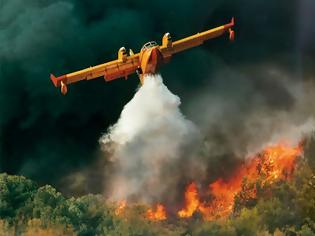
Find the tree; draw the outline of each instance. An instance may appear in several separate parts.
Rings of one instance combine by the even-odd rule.
[[[17,218],[21,219],[30,217],[32,214],[32,210],[29,203],[31,203],[35,192],[37,189],[37,185],[33,182],[21,176],[12,176],[5,174],[0,174],[0,192],[1,190],[0,199],[0,218],[5,219],[12,222]]]

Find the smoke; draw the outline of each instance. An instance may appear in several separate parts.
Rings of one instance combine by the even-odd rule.
[[[104,151],[114,148],[112,159],[116,164],[114,175],[110,181],[111,197],[117,200],[134,198],[148,202],[155,198],[160,198],[175,187],[172,183],[176,184],[176,176],[181,162],[185,162],[187,158],[193,154],[189,147],[194,144],[200,139],[199,132],[193,123],[185,118],[179,109],[180,103],[179,97],[171,93],[164,84],[160,75],[151,75],[146,76],[144,84],[139,89],[131,101],[125,106],[117,123],[109,129],[108,133],[101,137],[100,142]]]
[[[265,1],[229,0],[202,1],[188,0],[131,1],[127,0],[53,0],[0,0],[0,168],[2,172],[25,175],[43,184],[50,183],[60,189],[63,184],[64,177],[83,170],[90,165],[96,165],[99,133],[117,120],[123,106],[133,97],[133,88],[139,83],[135,75],[127,81],[119,80],[104,85],[103,79],[78,83],[70,87],[67,97],[62,97],[49,81],[49,74],[53,72],[56,76],[116,59],[118,49],[122,46],[138,51],[145,42],[153,40],[160,42],[162,35],[166,32],[170,32],[174,40],[226,23],[233,15],[237,19],[236,31],[237,35],[235,43],[229,45],[226,38],[221,38],[210,41],[199,47],[174,57],[170,64],[161,68],[161,73],[168,78],[167,85],[174,93],[179,94],[183,105],[181,109],[211,139],[210,145],[216,144],[211,157],[218,152],[233,155],[226,151],[236,149],[222,144],[238,144],[241,154],[245,150],[243,146],[247,139],[241,138],[243,118],[237,115],[240,110],[243,115],[247,113],[246,104],[242,99],[244,89],[237,85],[245,79],[233,78],[225,82],[229,89],[228,93],[220,87],[218,91],[212,88],[204,93],[200,90],[208,80],[215,85],[223,78],[215,75],[226,69],[226,65],[233,66],[233,71],[248,72],[241,67],[263,64],[273,59],[275,65],[284,66],[286,71],[291,74],[298,73],[300,82],[310,73],[314,74],[314,44],[313,22],[308,20],[314,4],[305,4],[313,0],[294,1],[290,4],[283,0],[270,2]],[[213,116],[208,122],[199,122],[198,113],[206,115],[213,113],[208,106],[216,105],[220,109],[222,102],[214,104],[212,96],[199,108],[192,115],[188,111],[189,104],[200,99],[200,94],[222,94],[216,98],[227,103],[231,98],[236,101],[225,109],[232,109],[217,121]],[[268,106],[281,109],[295,101],[290,94],[281,100],[275,99],[277,92],[270,92],[270,86],[260,86],[260,99],[269,98]],[[225,137],[238,138],[238,142],[222,140],[219,131],[224,124],[228,124]],[[230,123],[226,121],[231,117],[236,117],[235,121]],[[247,93],[247,101],[251,100],[253,94]],[[94,186],[101,184],[93,177]],[[70,185],[66,185],[61,190],[65,191]]]
[[[105,191],[112,200],[125,200],[149,203],[161,201],[169,205],[173,206],[182,200],[184,186],[191,181],[195,181],[200,185],[205,187],[214,180],[220,177],[229,177],[238,165],[267,146],[282,143],[294,146],[301,142],[305,136],[310,134],[315,129],[314,113],[305,107],[314,106],[313,94],[303,91],[304,96],[300,95],[300,85],[289,81],[280,73],[274,73],[273,78],[272,88],[277,91],[275,99],[280,99],[285,96],[285,102],[269,104],[255,83],[251,83],[245,78],[236,77],[234,72],[233,77],[239,85],[233,84],[233,90],[242,88],[243,94],[238,90],[236,98],[226,85],[229,77],[220,75],[222,79],[220,84],[213,85],[212,90],[207,93],[203,90],[193,104],[193,110],[189,115],[199,127],[184,117],[179,108],[180,104],[179,97],[171,93],[164,84],[160,75],[146,77],[144,84],[137,92],[131,101],[125,106],[117,123],[110,128],[100,139],[101,146],[112,164]],[[252,93],[252,100],[247,100],[248,95]],[[225,92],[221,90],[220,85],[224,85]],[[269,86],[267,81],[263,86]],[[312,84],[307,87],[313,88]]]
[[[283,142],[289,145],[296,145],[307,135],[314,130],[315,125],[314,96],[313,92],[315,88],[311,80],[302,81],[296,80],[294,76],[287,73],[282,69],[269,65],[240,68],[240,70],[246,70],[246,74],[227,69],[223,72],[215,73],[212,84],[199,91],[199,95],[189,104],[188,115],[199,127],[206,139],[207,153],[220,159],[227,156],[241,158],[251,155],[260,151],[263,147],[279,142]]]

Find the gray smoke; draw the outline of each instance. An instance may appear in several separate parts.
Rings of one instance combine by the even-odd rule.
[[[269,65],[261,65],[254,68],[239,68],[238,72],[232,71],[227,68],[224,72],[217,73],[214,77],[212,84],[204,88],[189,106],[188,116],[200,127],[206,137],[207,152],[212,156],[232,156],[243,158],[259,151],[267,145],[271,145],[278,142],[285,142],[291,145],[295,145],[303,139],[303,137],[313,131],[315,126],[314,117],[315,114],[314,85],[310,80],[301,81],[296,79],[296,77],[283,72],[280,68],[275,68]],[[241,74],[240,71],[246,71],[246,74]]]
[[[296,145],[307,135],[314,130],[315,124],[312,112],[308,108],[315,105],[312,94],[301,88],[301,82],[295,83],[291,81],[282,74],[273,72],[272,84],[268,84],[268,76],[263,86],[264,90],[260,90],[258,85],[246,78],[238,77],[233,73],[220,74],[221,80],[215,79],[221,83],[212,84],[208,91],[200,91],[199,95],[195,97],[188,114],[199,127],[184,117],[179,108],[180,104],[179,97],[171,93],[163,83],[161,76],[148,76],[131,101],[125,106],[117,123],[110,128],[108,132],[101,137],[100,142],[103,150],[110,158],[113,167],[106,183],[106,191],[112,200],[125,200],[150,203],[159,201],[173,206],[182,199],[184,186],[191,181],[195,181],[201,186],[206,186],[218,177],[228,177],[239,163],[243,162],[248,156],[259,151],[266,146],[281,142],[291,145]],[[274,96],[274,99],[283,99],[280,103],[269,104],[268,96]],[[270,94],[262,94],[270,86]],[[235,82],[228,83],[232,76]],[[311,92],[312,85],[307,85]]]

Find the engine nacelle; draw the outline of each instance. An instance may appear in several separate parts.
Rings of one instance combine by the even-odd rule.
[[[124,62],[126,62],[127,58],[127,52],[125,48],[126,47],[121,47],[118,52],[118,60]]]
[[[166,33],[166,35],[165,33],[162,39],[162,46],[165,47],[169,48],[172,47],[172,39],[170,33]]]

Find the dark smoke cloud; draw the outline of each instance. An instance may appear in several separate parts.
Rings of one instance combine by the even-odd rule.
[[[49,73],[53,72],[57,75],[100,63],[115,58],[117,49],[122,46],[130,47],[137,51],[145,41],[159,40],[164,32],[171,32],[175,39],[224,23],[234,16],[237,20],[237,41],[232,45],[222,38],[175,57],[172,63],[162,68],[162,74],[170,90],[181,97],[184,113],[189,114],[190,109],[188,103],[202,92],[199,88],[209,85],[211,89],[204,92],[222,95],[217,99],[234,99],[234,104],[227,115],[236,118],[225,122],[228,127],[236,133],[244,126],[242,116],[248,112],[255,114],[256,102],[263,102],[265,107],[272,110],[289,110],[296,105],[296,100],[282,85],[274,82],[269,75],[259,74],[264,70],[257,70],[254,66],[268,63],[276,68],[281,67],[283,71],[291,75],[291,80],[304,80],[313,74],[314,25],[306,19],[314,10],[311,0],[293,1],[289,4],[284,0],[271,2],[238,0],[194,1],[135,1],[127,0],[111,1],[65,0],[61,1],[23,0],[0,0],[0,163],[1,171],[26,175],[40,182],[58,184],[61,178],[77,170],[81,170],[97,160],[98,139],[101,132],[116,121],[124,104],[131,99],[138,82],[136,76],[127,81],[122,80],[103,85],[103,80],[83,82],[71,87],[69,95],[63,97],[54,89],[49,80]],[[211,128],[211,138],[227,143],[225,135],[219,127],[217,132]],[[204,121],[193,116],[188,116],[198,125]],[[247,104],[253,97],[252,91],[259,91],[252,102]],[[216,76],[225,72],[229,71],[230,76]],[[223,105],[218,101],[217,106]]]

